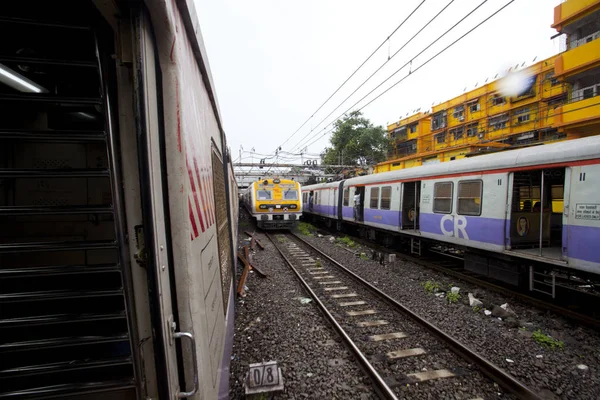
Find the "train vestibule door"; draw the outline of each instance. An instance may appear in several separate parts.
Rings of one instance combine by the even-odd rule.
[[[406,182],[402,184],[401,222],[401,229],[405,230],[408,229],[419,230],[419,207],[420,201],[421,181],[415,181],[413,182]]]
[[[331,202],[327,204],[330,204],[332,208],[332,213],[333,215],[337,215],[337,210],[338,206],[337,201],[338,197],[337,192],[338,194],[338,190],[337,188],[333,188],[333,192],[332,195],[329,200]]]
[[[197,368],[195,343],[193,335],[187,332],[180,332],[176,295],[173,282],[175,278],[170,263],[170,238],[167,234],[168,207],[166,207],[166,188],[163,184],[164,169],[161,153],[161,122],[159,118],[159,97],[156,88],[159,81],[156,73],[158,60],[155,50],[151,23],[148,15],[142,12],[136,24],[140,65],[136,67],[137,74],[135,79],[141,83],[145,89],[144,96],[138,96],[137,112],[140,117],[138,140],[138,149],[140,160],[140,177],[142,192],[144,241],[146,246],[148,279],[151,288],[150,299],[153,309],[152,322],[154,329],[154,352],[157,366],[159,398],[176,398],[193,396],[197,391]],[[178,349],[180,339],[189,341],[193,362],[195,381],[189,384],[191,391],[179,386],[184,374],[178,366],[183,364],[183,358]]]
[[[340,222],[343,218],[343,207],[344,185],[344,181],[341,181],[339,184],[338,196],[335,200],[337,208],[337,217]]]

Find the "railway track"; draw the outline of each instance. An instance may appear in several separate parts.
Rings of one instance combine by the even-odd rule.
[[[401,397],[443,397],[467,399],[498,397],[498,388],[494,382],[519,399],[541,399],[538,395],[502,370],[431,324],[421,317],[376,288],[318,249],[293,234],[278,234],[275,239],[272,234],[266,234],[341,337],[371,381],[375,390],[381,398],[394,399]]]
[[[408,261],[482,287],[503,295],[510,296],[540,309],[553,312],[566,318],[596,329],[600,329],[599,309],[600,301],[600,296],[580,291],[561,285],[561,297],[553,300],[549,295],[536,292],[524,293],[502,282],[483,278],[464,269],[463,258],[458,256],[433,250],[429,250],[426,256],[416,257],[410,255],[362,238],[352,236],[353,240],[379,253],[395,254],[399,260]],[[586,310],[581,310],[581,302],[588,305]],[[322,234],[331,235],[336,233],[324,230]],[[572,292],[570,296],[564,294]]]

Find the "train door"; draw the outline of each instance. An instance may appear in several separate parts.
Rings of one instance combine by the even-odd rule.
[[[341,220],[343,219],[342,215],[343,209],[344,191],[345,193],[344,186],[344,181],[340,181],[339,186],[338,195],[335,200],[337,208],[337,218]]]
[[[525,253],[559,260],[562,259],[563,235],[563,220],[565,176],[565,168],[550,168],[541,170],[520,171],[512,173],[512,194],[510,214],[510,243],[513,250]]]
[[[354,217],[355,221],[359,222],[363,221],[364,212],[365,192],[365,186],[354,186],[354,200],[353,206],[354,210]]]
[[[156,89],[160,81],[157,75],[157,66],[158,60],[155,51],[151,24],[147,15],[142,12],[136,22],[138,45],[138,58],[140,62],[136,65],[138,93],[139,136],[138,142],[144,225],[144,240],[148,259],[147,268],[153,299],[153,324],[156,336],[155,353],[158,364],[163,368],[157,370],[159,390],[164,397],[192,395],[179,386],[183,379],[179,366],[183,362],[178,351],[178,339],[193,339],[189,334],[179,332],[176,298],[170,242],[167,186],[165,185],[166,167],[164,160],[164,136],[161,131],[163,122],[159,119],[160,111],[158,94]]]
[[[337,209],[338,205],[337,203],[338,195],[337,197],[338,188],[334,187],[328,203],[331,211],[331,216],[333,216],[337,215]],[[330,215],[328,211],[328,216]]]
[[[401,224],[401,229],[405,230],[408,229],[419,230],[419,207],[420,201],[421,181],[416,181],[414,182],[406,182],[402,184]]]

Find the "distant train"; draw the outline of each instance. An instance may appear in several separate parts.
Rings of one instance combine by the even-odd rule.
[[[306,216],[325,219],[330,226],[336,223],[337,229],[357,228],[363,236],[378,239],[389,245],[399,241],[410,247],[411,252],[420,254],[422,246],[445,246],[463,251],[466,269],[516,285],[533,284],[532,274],[549,266],[599,275],[600,269],[600,137],[588,137],[559,143],[504,152],[354,178],[342,181],[306,186],[302,189]]]
[[[300,200],[301,185],[294,180],[276,179],[266,179],[254,182],[242,193],[242,202],[250,214],[256,221],[258,227],[262,229],[291,229],[296,226],[302,214],[302,204]]]

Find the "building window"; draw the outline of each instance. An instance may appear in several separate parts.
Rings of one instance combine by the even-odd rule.
[[[477,136],[478,132],[478,122],[476,122],[467,125],[467,136],[469,137],[473,137]]]
[[[492,99],[492,105],[495,106],[502,105],[506,103],[506,101],[505,97],[499,96],[494,96]]]
[[[345,188],[343,194],[343,206],[349,206],[349,188]]]
[[[464,121],[464,105],[460,105],[460,106],[454,108],[453,117],[458,120],[460,121]]]
[[[445,133],[441,133],[435,136],[436,140],[436,141],[438,144],[445,143],[446,141],[446,133],[444,132]]]
[[[451,130],[449,130],[449,134],[452,135],[453,139],[454,140],[458,140],[463,138],[464,134],[464,129],[463,127],[459,127]]]
[[[530,120],[530,109],[527,107],[515,111],[514,114],[517,117],[516,122],[517,124],[521,124],[526,122]]]
[[[391,201],[391,196],[392,190],[391,186],[386,186],[381,188],[381,203],[380,208],[383,210],[388,210],[390,209]]]
[[[399,162],[397,163],[392,163],[392,167],[396,167],[401,165],[400,164]]]
[[[504,128],[508,125],[509,117],[508,113],[504,113],[496,116],[490,117],[488,120],[488,126],[494,130],[499,130]]]
[[[458,185],[458,214],[463,215],[481,215],[482,181],[478,180],[476,181],[460,181]]]
[[[370,189],[370,208],[372,209],[376,209],[378,208],[379,198],[379,189],[378,187],[374,187]]]
[[[567,93],[562,93],[562,94],[552,98],[548,100],[548,106],[552,106],[555,107],[562,104],[566,103],[567,99]]]
[[[434,130],[442,129],[446,127],[447,120],[447,116],[446,111],[442,111],[437,113],[432,116],[431,129]]]
[[[393,130],[391,136],[392,139],[403,140],[407,139],[407,128],[406,126],[402,126]]]
[[[476,112],[480,110],[480,105],[478,100],[477,100],[467,103],[467,105],[471,113],[472,113]]]
[[[408,126],[409,133],[415,133],[417,130],[417,125],[419,124],[415,123]]]
[[[434,213],[451,213],[452,208],[452,204],[453,182],[439,182],[434,184],[434,196],[433,209]]]

